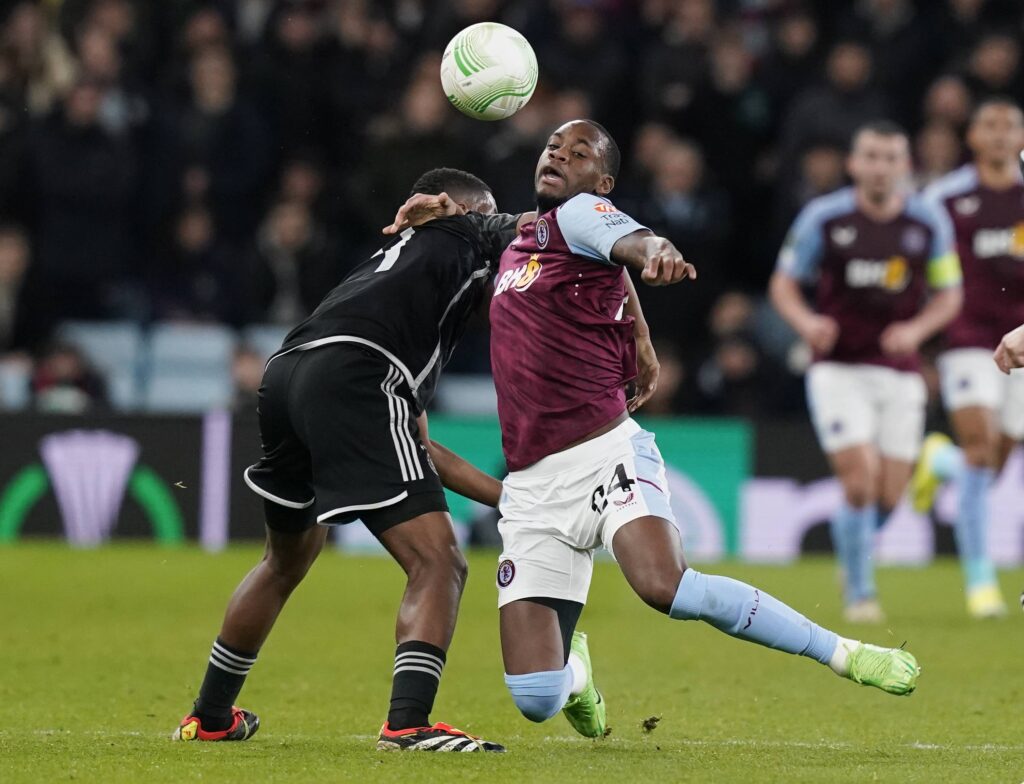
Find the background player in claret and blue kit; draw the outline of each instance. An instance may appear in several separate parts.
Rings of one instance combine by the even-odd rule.
[[[592,581],[593,551],[603,544],[615,555],[631,587],[650,606],[676,620],[702,620],[731,635],[819,661],[844,676],[900,695],[914,690],[918,675],[916,660],[906,651],[877,648],[837,637],[762,591],[730,578],[702,574],[687,566],[669,503],[664,464],[652,434],[641,429],[629,416],[655,386],[658,366],[626,267],[637,270],[648,285],[676,283],[695,276],[675,247],[620,212],[604,197],[612,190],[619,163],[618,149],[608,132],[592,121],[573,121],[553,132],[534,172],[538,215],[503,253],[491,305],[492,359],[504,451],[509,470],[500,501],[502,548],[497,574],[505,681],[519,710],[532,721],[544,721],[562,710],[578,733],[595,738],[606,731],[606,706],[595,686],[586,637],[574,629]],[[623,387],[636,376],[639,393],[628,402]]]
[[[441,485],[493,507],[497,504],[501,484],[429,439],[424,411],[467,320],[481,300],[499,254],[515,233],[517,217],[495,214],[494,198],[485,183],[464,172],[444,168],[426,173],[415,185],[418,192],[440,193],[462,212],[419,229],[409,228],[358,267],[293,331],[267,365],[259,395],[259,419],[264,458],[244,472],[247,484],[266,501],[267,553],[232,595],[194,710],[181,721],[174,738],[185,740],[245,740],[259,728],[259,718],[233,704],[284,603],[320,553],[329,526],[361,519],[406,572],[407,585],[398,616],[391,706],[378,741],[378,750],[505,751],[499,744],[482,741],[441,722],[430,726],[428,721],[451,640],[467,569],[455,539]]]
[[[991,358],[1003,335],[1024,322],[1024,181],[1018,167],[1018,156],[1024,144],[1024,117],[1019,106],[1008,99],[985,100],[975,111],[966,136],[975,160],[930,185],[924,195],[948,213],[953,224],[964,277],[964,308],[944,334],[945,349],[939,358],[942,393],[959,448],[941,433],[927,437],[913,481],[914,505],[922,512],[930,508],[941,481],[956,478],[960,489],[955,531],[964,576],[968,611],[973,617],[992,617],[1005,614],[1006,608],[987,549],[988,495],[995,476],[1002,468],[1013,446],[1024,438],[1024,373],[1001,374]]]
[[[818,438],[843,489],[844,500],[832,521],[832,537],[844,577],[847,620],[878,623],[884,617],[876,598],[872,554],[875,531],[902,498],[923,438],[926,390],[918,370],[920,345],[955,318],[962,301],[960,268],[953,245],[952,228],[945,213],[907,191],[910,163],[908,139],[899,127],[884,121],[866,125],[855,133],[847,166],[854,185],[811,201],[797,218],[780,253],[770,292],[775,307],[815,352],[815,361],[807,375],[808,402]],[[816,309],[808,305],[800,289],[814,283]]]

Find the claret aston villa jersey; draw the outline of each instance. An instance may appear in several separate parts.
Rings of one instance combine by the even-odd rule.
[[[510,471],[522,469],[611,422],[625,410],[625,384],[637,375],[632,317],[624,317],[626,270],[611,261],[611,249],[617,240],[644,227],[615,208],[608,200],[589,194],[580,194],[522,227],[520,234],[502,254],[490,310],[492,363],[505,456]]]
[[[902,370],[916,370],[919,361],[916,356],[890,356],[881,351],[880,336],[888,325],[914,317],[923,307],[928,289],[940,289],[961,284],[961,271],[953,244],[953,231],[948,218],[941,210],[916,195],[907,198],[903,211],[891,220],[878,222],[859,210],[853,188],[846,188],[810,201],[797,218],[779,254],[778,267],[785,274],[816,287],[816,310],[837,320],[840,335],[831,353],[815,358],[854,364],[874,364]]]
[[[996,191],[980,184],[976,167],[969,164],[941,178],[926,189],[925,197],[943,207],[952,220],[964,278],[964,305],[960,314],[945,331],[948,348],[984,348],[993,351],[1004,335],[1024,322],[1024,181],[1019,181],[1007,189]]]

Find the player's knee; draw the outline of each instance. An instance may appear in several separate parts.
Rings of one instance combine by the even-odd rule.
[[[876,502],[875,483],[869,472],[865,471],[845,476],[842,483],[846,502],[854,508],[860,508]]]
[[[997,446],[994,439],[990,439],[983,433],[978,433],[961,440],[961,446],[966,463],[971,466],[983,468],[994,466]]]
[[[671,572],[645,575],[639,579],[635,589],[637,594],[647,605],[664,614],[668,614],[676,597],[682,577],[682,572]]]
[[[571,680],[565,670],[558,670],[517,675],[505,675],[506,684],[518,709],[529,720],[535,722],[543,722],[557,714],[563,707],[568,696]]]
[[[464,556],[456,544],[443,543],[435,546],[428,544],[419,545],[406,566],[410,582],[434,581],[440,578],[452,582],[460,591],[468,578],[468,565]]]

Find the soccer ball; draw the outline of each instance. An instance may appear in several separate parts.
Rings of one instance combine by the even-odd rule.
[[[444,51],[440,72],[442,85],[448,99],[459,111],[475,119],[490,121],[508,118],[524,106],[533,94],[538,79],[538,67],[536,57],[528,41],[517,31],[500,23],[484,22],[465,28],[451,40]]]

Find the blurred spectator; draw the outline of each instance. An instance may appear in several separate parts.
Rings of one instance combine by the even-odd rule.
[[[617,185],[618,193],[624,193],[638,199],[644,196],[649,188],[658,165],[659,156],[679,138],[668,125],[660,122],[646,122],[637,129],[632,145],[632,153],[627,165],[623,167]]]
[[[240,240],[250,236],[258,222],[262,189],[270,169],[270,146],[266,125],[254,106],[238,95],[235,65],[229,49],[219,46],[212,46],[196,52],[190,63],[191,99],[170,114],[162,131],[160,156],[167,170],[170,183],[176,183],[180,191],[160,194],[164,200],[182,197],[189,202],[208,202],[213,210],[216,224],[225,237],[231,240]]]
[[[641,297],[645,315],[654,335],[664,336],[685,335],[690,338],[700,328],[713,292],[720,289],[731,274],[723,256],[730,230],[731,213],[727,193],[706,181],[704,161],[701,151],[692,141],[674,141],[659,152],[649,195],[634,204],[627,202],[624,206],[643,224],[671,239],[697,268],[701,285],[696,287],[654,289],[644,288]]]
[[[59,35],[48,28],[41,8],[34,2],[21,2],[16,5],[7,17],[3,31],[2,42],[3,51],[12,67],[25,105],[30,114],[38,116],[48,113],[71,87],[75,77],[75,63],[64,40]]]
[[[925,124],[933,122],[943,123],[959,132],[965,130],[972,108],[972,100],[970,92],[964,80],[955,75],[944,75],[935,80],[929,87],[924,97],[923,112]]]
[[[310,314],[330,288],[334,287],[340,281],[340,270],[335,251],[322,228],[315,223],[308,207],[296,202],[280,202],[271,208],[259,233],[257,247],[258,265],[255,273],[256,300],[260,308],[260,316],[257,320],[283,325],[293,325]]]
[[[30,350],[41,337],[42,325],[38,324],[39,303],[32,300],[29,275],[30,261],[30,249],[27,235],[22,228],[12,225],[0,225],[0,356],[16,351]]]
[[[409,77],[408,57],[393,26],[378,13],[372,13],[369,0],[352,0],[334,5],[332,15],[334,39],[330,45],[327,82],[331,106],[332,132],[335,141],[331,148],[335,162],[342,165],[357,163],[366,128],[371,118],[390,109]]]
[[[778,367],[766,362],[753,335],[755,304],[751,298],[739,292],[728,292],[721,296],[712,309],[709,319],[709,328],[712,338],[710,349],[698,368],[696,379],[698,408],[707,413],[755,418],[772,410],[776,404],[780,385],[780,375]]]
[[[922,188],[957,167],[962,162],[963,152],[959,136],[949,125],[939,122],[932,122],[925,126],[914,138],[914,151],[915,157],[914,178],[916,187]]]
[[[25,185],[24,166],[27,142],[27,120],[12,58],[0,50],[0,216],[27,218],[31,210],[30,201],[22,191]]]
[[[623,101],[623,76],[626,72],[626,57],[620,40],[606,29],[607,12],[596,3],[569,2],[560,7],[558,31],[538,53],[539,67],[557,89],[578,91],[586,95],[594,116],[606,117],[614,134],[620,116],[614,111]]]
[[[829,53],[826,65],[826,83],[810,88],[794,100],[783,121],[779,142],[781,149],[781,162],[780,179],[782,183],[796,170],[800,155],[810,141],[828,141],[837,146],[845,148],[854,129],[872,119],[886,116],[887,105],[884,96],[870,86],[873,65],[870,50],[860,43],[848,40],[838,43]]]
[[[77,50],[82,78],[103,86],[103,97],[99,115],[100,124],[111,134],[118,135],[137,129],[148,120],[149,108],[140,88],[122,78],[122,58],[115,38],[102,27],[93,25],[85,28],[79,33]]]
[[[707,70],[707,46],[714,30],[715,10],[712,0],[679,0],[672,9],[659,39],[649,47],[641,64],[642,72],[640,83],[647,115],[652,118],[669,122],[676,127],[680,127],[681,114],[690,106],[698,86],[705,81]]]
[[[532,174],[548,136],[556,125],[549,120],[545,96],[539,95],[500,127],[498,131],[485,147],[487,172],[477,172],[492,188],[499,211],[516,213],[532,209],[535,201],[535,191]]]
[[[971,53],[968,62],[967,81],[975,100],[995,95],[1008,95],[1019,99],[1022,94],[1021,53],[1019,41],[1009,32],[995,32],[987,35],[980,40]]]
[[[329,104],[327,90],[326,52],[321,43],[321,32],[318,18],[310,2],[294,2],[283,6],[272,22],[270,36],[256,67],[258,88],[268,117],[273,120],[276,147],[287,154],[301,147],[325,147],[329,141]]]
[[[46,349],[38,359],[31,380],[33,404],[37,410],[48,413],[77,414],[107,407],[106,386],[102,377],[92,368],[83,355],[77,348],[68,344],[54,343]]]
[[[773,34],[774,48],[765,59],[760,72],[761,79],[779,112],[784,112],[794,98],[810,86],[820,70],[820,32],[815,18],[809,12],[798,9],[781,18],[774,27]]]
[[[37,216],[35,236],[36,258],[41,284],[47,293],[45,302],[51,319],[112,317],[120,314],[123,283],[133,270],[133,209],[138,175],[135,149],[128,138],[112,135],[99,123],[103,96],[102,87],[86,80],[75,85],[66,98],[61,109],[32,128],[29,166]]]
[[[769,244],[773,254],[780,247],[785,233],[802,207],[813,199],[836,190],[845,184],[846,149],[828,141],[810,143],[800,156],[798,176],[788,183],[781,183],[775,201],[772,235],[774,239]]]
[[[216,236],[213,217],[207,208],[200,206],[186,207],[177,219],[170,239],[152,275],[151,295],[154,319],[166,321],[220,322],[239,327],[258,317],[252,295],[251,270],[243,264],[243,254]]]
[[[641,410],[644,415],[663,416],[685,413],[689,407],[684,397],[687,378],[686,368],[681,353],[674,344],[663,340],[656,340],[654,345],[660,366],[660,370],[657,387],[654,393]]]
[[[353,193],[354,207],[362,218],[368,236],[379,235],[382,218],[390,218],[407,197],[410,185],[425,171],[440,166],[466,169],[471,156],[452,129],[452,109],[436,84],[435,64],[439,70],[439,61],[431,55],[428,68],[422,68],[429,76],[416,79],[403,94],[399,114],[385,118],[372,129],[371,138]]]
[[[874,63],[874,85],[886,93],[893,119],[905,125],[914,121],[914,104],[939,63],[934,56],[935,36],[929,18],[918,11],[913,0],[864,0],[855,4],[839,26],[844,32],[866,42],[870,46]]]
[[[262,384],[262,379],[266,358],[249,346],[242,345],[236,350],[232,362],[232,377],[234,385],[234,392],[232,404],[233,410],[239,412],[254,412],[257,406],[258,398],[258,392]]]

